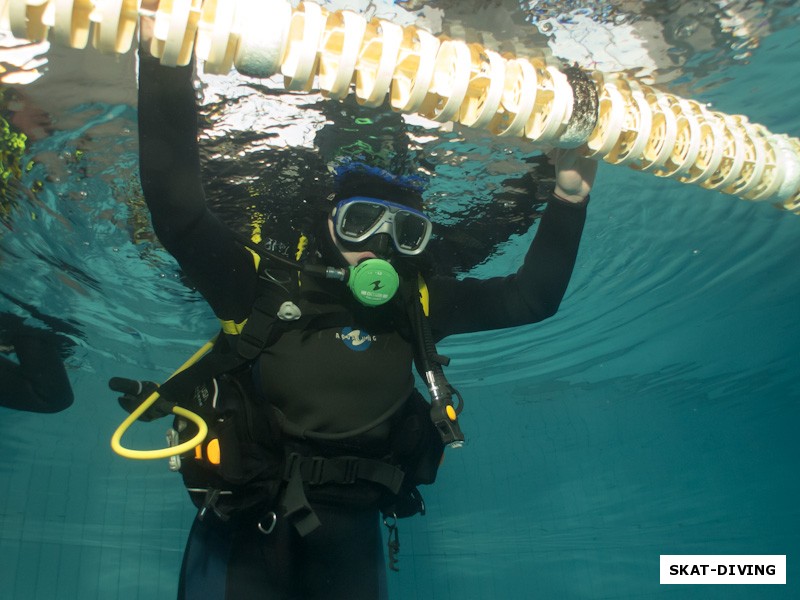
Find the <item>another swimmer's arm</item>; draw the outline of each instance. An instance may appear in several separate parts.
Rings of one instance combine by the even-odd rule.
[[[20,410],[41,413],[53,413],[61,411],[72,405],[74,396],[66,370],[60,354],[60,337],[31,327],[27,327],[13,335],[11,339],[19,364],[0,356],[0,379],[3,383],[0,393],[0,406]]]

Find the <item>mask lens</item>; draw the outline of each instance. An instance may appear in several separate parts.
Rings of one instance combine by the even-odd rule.
[[[341,218],[340,227],[340,231],[342,235],[355,240],[371,232],[381,220],[386,208],[379,205],[360,202],[355,202],[347,206],[347,209]]]
[[[403,211],[399,211],[395,216],[395,240],[399,249],[407,251],[415,251],[420,247],[425,239],[429,224],[428,221],[415,214]]]

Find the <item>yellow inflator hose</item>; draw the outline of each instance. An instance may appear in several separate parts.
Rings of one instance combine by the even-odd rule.
[[[111,446],[114,452],[125,458],[141,460],[151,460],[167,458],[185,453],[193,449],[204,441],[208,433],[208,428],[206,423],[199,415],[178,406],[173,407],[172,412],[176,415],[186,418],[196,424],[199,432],[191,439],[178,445],[156,450],[135,450],[123,447],[121,443],[121,438],[134,422],[151,407],[160,396],[157,389],[135,410],[121,423],[112,436],[111,441]],[[205,344],[179,368],[174,372],[172,376],[176,375],[195,363],[213,347],[216,337],[210,340]]]

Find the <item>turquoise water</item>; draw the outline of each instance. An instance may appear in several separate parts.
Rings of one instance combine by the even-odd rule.
[[[467,400],[462,425],[469,439],[464,449],[448,452],[438,483],[425,491],[429,515],[401,522],[400,573],[389,575],[393,598],[444,599],[544,598],[583,599],[715,598],[796,598],[800,551],[799,456],[800,281],[795,272],[800,249],[800,217],[763,204],[754,204],[602,164],[576,271],[560,312],[546,323],[518,329],[450,338],[439,349],[453,358],[448,374]],[[111,375],[163,379],[215,331],[215,322],[202,300],[182,284],[172,261],[149,237],[136,183],[135,111],[128,102],[65,102],[54,114],[54,131],[29,145],[26,157],[34,160],[0,240],[0,279],[4,293],[68,320],[81,330],[67,368],[77,396],[73,408],[52,416],[0,410],[0,599],[173,599],[183,545],[194,512],[179,482],[163,462],[130,462],[111,453],[108,441],[123,414],[104,385]],[[726,62],[704,74],[702,68],[720,59],[698,51],[675,87],[726,112],[745,114],[775,131],[800,136],[797,10],[782,10],[749,58]],[[658,563],[660,554],[786,554],[788,569],[787,586],[659,586]],[[465,192],[458,176],[473,176],[470,193],[481,194],[497,182],[493,165],[501,159],[518,173],[527,154],[444,134],[419,151],[427,157],[469,151],[472,160],[459,171],[444,159],[434,162],[442,222],[459,207],[453,195]],[[469,271],[480,276],[508,273],[517,268],[531,233],[513,233]],[[137,426],[125,441],[133,447],[161,447],[167,422]],[[25,313],[7,301],[0,309]],[[41,181],[39,193],[23,192]]]

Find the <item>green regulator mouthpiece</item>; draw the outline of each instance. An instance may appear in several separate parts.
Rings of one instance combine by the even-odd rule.
[[[357,265],[351,267],[347,284],[356,299],[364,305],[373,307],[383,305],[394,297],[399,287],[399,276],[390,263],[382,259],[371,258],[365,260]]]

